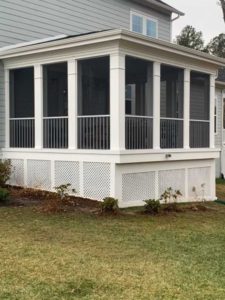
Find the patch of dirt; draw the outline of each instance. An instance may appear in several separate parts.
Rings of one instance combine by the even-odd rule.
[[[67,197],[62,201],[56,193],[43,191],[39,190],[14,187],[9,187],[10,196],[10,200],[8,205],[13,206],[26,207],[33,206],[37,207],[44,212],[63,211],[73,211],[77,210],[88,213],[92,213],[99,209],[99,201],[78,197],[73,196]]]

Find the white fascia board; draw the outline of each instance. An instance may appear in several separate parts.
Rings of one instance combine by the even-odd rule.
[[[0,52],[0,59],[6,59],[35,54],[66,49],[94,44],[112,41],[128,41],[132,43],[137,45],[141,45],[153,48],[175,54],[205,62],[213,64],[216,66],[221,66],[225,67],[225,59],[210,55],[202,52],[161,40],[144,36],[140,34],[135,33],[128,30],[120,29],[115,30],[110,30],[96,33],[80,35],[80,36],[63,39],[59,40],[36,44],[31,45]]]

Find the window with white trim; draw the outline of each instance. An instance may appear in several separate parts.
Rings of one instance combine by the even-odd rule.
[[[134,32],[142,34],[150,37],[157,38],[158,36],[158,21],[155,19],[149,16],[139,13],[135,12],[131,12],[131,30]]]

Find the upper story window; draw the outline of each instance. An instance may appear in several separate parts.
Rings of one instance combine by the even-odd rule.
[[[131,27],[132,31],[138,33],[149,36],[155,38],[159,37],[158,36],[158,21],[155,19],[149,16],[139,13],[135,12],[131,12]]]

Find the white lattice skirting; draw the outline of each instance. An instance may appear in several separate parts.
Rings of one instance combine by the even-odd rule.
[[[215,200],[215,161],[213,160],[149,163],[141,164],[125,164],[117,165],[107,162],[87,162],[56,160],[13,159],[11,160],[13,167],[13,173],[10,181],[10,185],[31,187],[32,188],[53,191],[55,187],[64,184],[70,183],[73,189],[75,189],[78,195],[87,198],[101,200],[105,197],[111,196],[119,199],[121,207],[136,206],[143,205],[143,201],[149,199],[158,199],[167,188],[171,187],[175,190],[180,190],[183,195],[182,201],[192,201],[204,198],[210,200]]]

